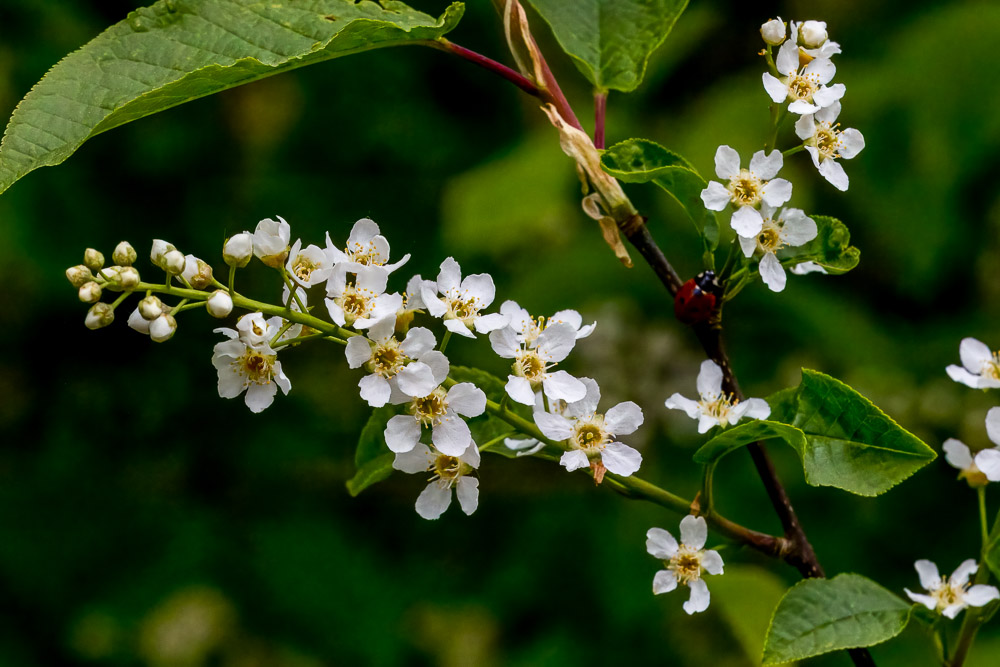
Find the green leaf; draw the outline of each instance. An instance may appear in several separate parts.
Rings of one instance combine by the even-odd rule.
[[[762,567],[750,565],[731,565],[727,562],[724,576],[714,577],[710,582],[712,607],[717,610],[741,645],[752,664],[759,664],[770,619],[788,587],[777,575]]]
[[[640,183],[653,182],[664,190],[676,201],[704,239],[706,250],[712,251],[718,246],[719,228],[715,215],[706,209],[700,195],[707,183],[686,159],[652,141],[644,139],[629,139],[608,148],[601,154],[601,166],[604,171],[627,183]]]
[[[788,424],[794,419],[795,411],[797,410],[798,394],[798,387],[790,387],[774,393],[765,399],[771,408],[770,420]]]
[[[0,194],[33,169],[62,163],[88,139],[106,130],[198,98],[292,69],[375,48],[437,38],[453,29],[463,14],[464,4],[455,2],[437,19],[390,0],[379,5],[369,0],[297,0],[293,2],[262,2],[258,0],[163,0],[137,10],[55,65],[17,106],[0,145]]]
[[[832,579],[808,579],[797,584],[785,594],[774,613],[765,642],[763,657],[763,665],[774,665],[844,649],[872,646],[892,638],[901,633],[909,621],[911,606],[890,591],[862,576],[855,574],[842,574]]]
[[[845,273],[856,267],[860,258],[860,249],[850,245],[850,231],[840,220],[826,216],[810,216],[816,222],[818,230],[817,237],[805,245],[778,251],[784,265],[791,266],[808,261],[812,261],[820,265],[830,274],[836,275]]]
[[[713,464],[730,452],[753,442],[772,439],[781,439],[787,442],[800,451],[806,447],[806,435],[800,430],[792,426],[778,422],[762,420],[753,420],[737,426],[723,430],[720,434],[711,439],[695,452],[694,457],[695,462],[706,464]]]
[[[384,437],[384,431],[388,422],[400,410],[395,406],[385,406],[374,410],[360,434],[355,454],[355,464],[358,470],[354,477],[345,484],[351,496],[356,496],[367,487],[384,480],[390,476],[395,455],[387,449]]]
[[[833,486],[859,495],[872,496],[881,494],[904,480],[936,458],[936,452],[920,439],[904,429],[857,391],[836,379],[815,371],[803,369],[803,377],[797,397],[797,410],[791,425],[805,432],[807,444],[801,453],[807,483],[816,486]]]
[[[584,76],[599,89],[613,89],[625,92],[633,91],[642,81],[649,57],[664,41],[678,18],[687,6],[687,0],[573,0],[528,0],[551,27],[558,42]]]

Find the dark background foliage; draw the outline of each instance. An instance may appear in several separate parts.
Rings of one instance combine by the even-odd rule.
[[[61,274],[91,245],[109,253],[124,238],[145,253],[152,238],[163,238],[222,267],[223,237],[282,214],[306,243],[345,238],[354,219],[371,215],[391,239],[394,255],[414,253],[403,274],[434,275],[441,260],[453,254],[467,272],[491,271],[501,300],[511,297],[538,314],[575,307],[600,324],[574,355],[570,369],[599,379],[607,404],[634,399],[647,413],[646,427],[630,441],[643,449],[645,476],[690,498],[698,486],[693,423],[661,406],[673,391],[691,392],[701,355],[646,266],[622,269],[580,210],[573,168],[534,102],[502,81],[436,51],[405,47],[356,55],[264,81],[157,115],[92,140],[63,166],[33,173],[0,198],[0,434],[0,665],[360,665],[754,664],[775,597],[797,578],[791,569],[727,547],[727,575],[708,581],[714,598],[709,612],[690,619],[681,611],[682,594],[653,597],[649,585],[659,563],[644,553],[644,532],[653,524],[675,530],[679,517],[619,498],[543,461],[484,460],[481,508],[470,518],[453,509],[437,522],[419,520],[411,508],[422,480],[399,475],[351,500],[342,483],[353,474],[353,444],[367,414],[338,347],[315,345],[282,355],[294,389],[260,416],[217,395],[210,357],[217,323],[198,311],[183,315],[176,338],[160,346],[126,328],[123,319],[99,333],[83,328],[84,309]],[[742,2],[696,2],[652,61],[644,87],[631,96],[611,94],[608,141],[643,135],[679,151],[710,175],[715,146],[726,142],[747,155],[762,144],[768,118],[757,25],[771,16],[825,19],[843,48],[837,78],[848,86],[841,122],[863,130],[869,146],[846,166],[853,186],[844,196],[820,179],[803,154],[787,161],[798,207],[844,219],[863,253],[860,268],[845,277],[792,277],[785,293],[751,287],[726,311],[734,364],[748,394],[761,396],[798,382],[799,367],[816,368],[846,380],[935,447],[951,435],[986,447],[983,418],[997,397],[957,386],[943,372],[968,334],[998,348],[1000,99],[995,67],[1000,11],[995,3]],[[926,556],[948,571],[978,551],[975,497],[942,458],[879,500],[806,486],[793,452],[776,445],[771,450],[827,572],[857,571],[897,591],[918,585],[912,562]],[[139,5],[125,1],[4,0],[0,7],[0,117],[6,114],[52,64]],[[748,460],[734,455],[717,474],[722,511],[761,530],[780,530]],[[677,210],[656,191],[629,187],[660,242],[685,276],[697,272],[698,243]],[[504,46],[490,3],[472,2],[453,40],[503,60]],[[533,13],[534,27],[581,118],[591,116],[586,84]],[[872,650],[880,666],[933,664],[931,642],[914,626],[897,642]],[[281,288],[262,266],[241,273],[241,290],[276,300]],[[452,343],[456,359],[504,370],[482,341]],[[975,664],[995,664],[1000,633],[987,626],[975,650]],[[444,0],[422,0],[420,9],[441,11]],[[838,655],[816,664],[846,664]]]

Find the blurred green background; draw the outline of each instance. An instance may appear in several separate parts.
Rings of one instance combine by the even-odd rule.
[[[541,315],[572,306],[600,324],[571,357],[569,369],[599,379],[606,405],[633,399],[645,409],[646,426],[628,442],[643,449],[645,477],[689,497],[698,489],[693,422],[661,405],[674,390],[691,394],[701,354],[647,267],[622,268],[579,207],[574,171],[533,101],[500,80],[438,52],[407,47],[357,55],[264,81],[160,114],[93,139],[61,167],[34,172],[0,198],[0,350],[0,664],[205,666],[442,665],[756,664],[770,610],[797,573],[743,550],[726,548],[727,575],[709,580],[712,607],[690,619],[680,610],[687,593],[653,597],[649,586],[659,564],[644,551],[644,531],[655,524],[675,531],[679,517],[620,497],[542,461],[485,459],[480,510],[468,518],[453,508],[438,522],[421,521],[412,508],[423,481],[401,474],[351,500],[342,483],[353,474],[353,443],[368,413],[338,347],[313,345],[281,357],[294,389],[260,416],[218,397],[210,357],[217,323],[198,311],[186,314],[173,341],[157,346],[119,322],[97,333],[83,328],[84,308],[62,275],[90,245],[109,253],[124,238],[146,255],[151,238],[164,238],[222,268],[221,240],[267,216],[283,215],[306,243],[345,238],[354,220],[369,215],[383,227],[395,255],[414,253],[394,288],[415,272],[433,277],[441,260],[454,254],[466,272],[492,272],[499,292]],[[852,188],[843,196],[818,176],[804,153],[788,160],[783,175],[795,181],[793,205],[845,220],[863,254],[859,269],[843,277],[793,276],[783,294],[751,287],[726,311],[733,362],[748,394],[760,396],[796,383],[803,365],[842,377],[935,447],[952,435],[977,448],[988,445],[982,420],[998,398],[953,384],[944,373],[966,335],[1000,348],[1000,280],[1000,77],[994,51],[1000,36],[1000,7],[994,2],[869,3],[858,0],[763,3],[712,0],[694,3],[653,61],[640,91],[609,98],[608,141],[646,136],[686,155],[707,176],[717,144],[727,143],[745,155],[762,145],[768,121],[757,27],[769,17],[824,19],[845,50],[835,61],[848,91],[840,121],[865,133],[866,151],[846,164]],[[929,557],[948,572],[978,550],[974,495],[941,458],[878,500],[806,486],[792,451],[772,445],[773,456],[827,572],[862,572],[898,592],[918,584],[912,561]],[[1,0],[0,7],[0,117],[4,117],[52,64],[139,5],[128,1]],[[780,531],[747,457],[733,456],[716,476],[722,511],[763,531]],[[654,189],[627,189],[684,277],[697,272],[698,242],[676,208]],[[505,61],[503,40],[490,3],[473,1],[453,40]],[[533,12],[534,29],[580,116],[590,125],[589,89]],[[879,665],[934,665],[931,643],[915,624],[898,641],[872,649]],[[281,288],[262,266],[241,273],[241,290],[276,300]],[[505,371],[486,344],[455,340],[454,359]],[[969,664],[997,665],[1000,626],[985,627]],[[446,0],[423,0],[414,5],[437,14]],[[847,665],[843,654],[814,664]]]

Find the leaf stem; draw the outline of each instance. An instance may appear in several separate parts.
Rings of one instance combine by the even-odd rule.
[[[595,124],[594,135],[594,147],[600,150],[605,149],[605,130],[606,110],[608,90],[596,89],[594,95]]]
[[[235,295],[234,284],[235,280],[236,266],[229,266],[228,285],[228,291],[231,298]]]
[[[446,52],[464,59],[509,81],[526,93],[535,97],[541,97],[541,92],[536,84],[515,70],[476,52],[441,37],[434,40],[425,40],[412,43],[422,45]]]
[[[982,554],[985,555],[989,539],[989,534],[985,496],[985,486],[979,486],[977,489],[982,545]]]

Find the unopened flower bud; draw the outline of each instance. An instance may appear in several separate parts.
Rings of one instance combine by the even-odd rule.
[[[779,18],[769,20],[761,25],[760,32],[762,37],[765,42],[770,45],[775,46],[782,44],[786,38],[786,24]]]
[[[162,268],[168,273],[172,275],[180,275],[184,270],[186,262],[185,256],[179,251],[175,250],[171,250],[164,254]]]
[[[130,266],[137,260],[137,253],[131,244],[126,241],[123,241],[118,244],[113,252],[112,258],[115,263],[122,266]]]
[[[253,252],[266,265],[273,268],[279,268],[283,266],[288,255],[290,236],[290,225],[279,216],[277,221],[268,218],[259,222],[253,236]]]
[[[172,244],[160,239],[154,239],[152,245],[150,256],[150,259],[153,264],[161,268],[164,268],[164,257],[167,253],[176,249]]]
[[[93,275],[90,269],[84,265],[77,265],[66,270],[66,277],[73,286],[78,288],[88,282],[93,280]]]
[[[89,310],[85,320],[85,324],[87,328],[94,330],[105,327],[112,323],[114,319],[114,311],[109,303],[95,303]]]
[[[95,281],[89,281],[81,286],[79,289],[78,294],[80,300],[85,303],[96,303],[101,297],[102,293],[102,289]]]
[[[206,302],[206,309],[211,316],[218,318],[223,318],[228,316],[231,312],[233,308],[233,302],[228,292],[221,290],[217,290],[210,296]]]
[[[151,322],[149,326],[149,334],[152,340],[156,342],[164,342],[170,339],[174,334],[177,328],[177,324],[175,319],[172,315],[166,314],[162,314]]]
[[[102,253],[92,248],[87,248],[85,252],[83,264],[93,271],[99,271],[104,264],[104,257]]]
[[[192,255],[185,255],[185,266],[181,275],[188,283],[192,288],[202,290],[209,286],[212,282],[212,276],[213,274],[211,266],[202,260]]]
[[[120,271],[122,267],[115,265],[103,268],[98,273],[98,277],[108,283],[114,284],[107,286],[115,287],[120,280]]]
[[[223,258],[227,265],[238,268],[243,268],[248,264],[253,255],[253,237],[250,232],[245,231],[231,237],[225,242],[223,252]]]
[[[139,301],[138,309],[142,317],[147,320],[154,320],[162,314],[165,310],[164,305],[160,299],[154,295],[150,295]]]
[[[822,21],[816,21],[810,20],[802,23],[799,27],[800,42],[803,47],[810,48],[818,48],[824,44],[828,39],[828,34],[826,28],[826,23]]]
[[[125,266],[120,269],[119,274],[119,283],[121,288],[126,291],[134,290],[139,285],[140,279],[140,274],[133,266]]]

